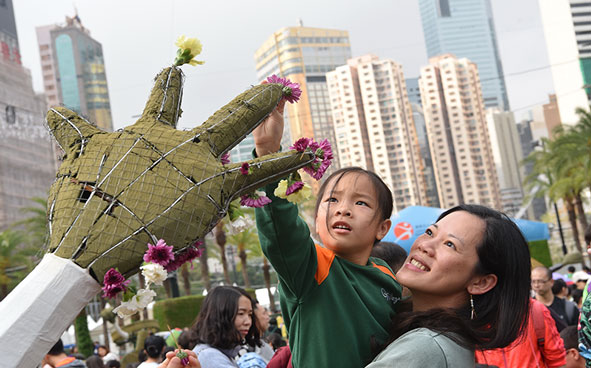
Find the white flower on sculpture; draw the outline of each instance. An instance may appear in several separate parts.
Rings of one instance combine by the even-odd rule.
[[[145,288],[147,289],[140,289],[138,290],[136,295],[131,298],[135,300],[136,304],[142,309],[146,308],[153,300],[156,295],[157,295],[155,291]]]
[[[159,264],[149,263],[141,267],[142,273],[148,284],[152,283],[156,285],[162,285],[163,281],[167,278],[167,273],[163,266]]]
[[[235,220],[229,223],[226,228],[226,233],[227,231],[228,235],[233,235],[254,227],[255,227],[255,222],[248,216],[240,216]]]
[[[140,307],[137,302],[136,296],[133,296],[130,300],[126,302],[122,302],[119,306],[114,309],[113,308],[113,312],[118,314],[117,315],[121,318],[125,318],[125,317],[133,315],[143,308]]]

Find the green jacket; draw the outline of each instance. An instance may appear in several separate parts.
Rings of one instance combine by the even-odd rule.
[[[401,287],[384,261],[371,257],[366,266],[360,266],[337,256],[332,252],[313,243],[307,225],[298,215],[297,206],[273,195],[276,183],[264,188],[272,203],[256,210],[257,227],[263,252],[279,275],[282,312],[288,329],[294,368],[328,367],[351,368],[363,367],[371,361],[372,337],[379,345],[387,342],[389,325],[401,296]]]

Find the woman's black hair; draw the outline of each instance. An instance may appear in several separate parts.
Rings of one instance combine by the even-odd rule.
[[[148,357],[153,358],[157,358],[161,357],[163,349],[166,344],[165,340],[163,337],[156,335],[151,335],[145,338],[144,345],[144,349]]]
[[[391,218],[393,207],[393,201],[392,192],[378,175],[371,171],[358,167],[346,167],[336,171],[327,178],[326,179],[321,186],[318,193],[315,209],[315,216],[317,216],[319,208],[322,202],[323,197],[328,185],[332,178],[336,178],[336,179],[331,189],[331,193],[340,181],[346,174],[353,173],[366,175],[372,184],[377,196],[376,201],[378,205],[378,211],[376,211],[376,216],[381,215],[380,220],[385,220]],[[379,240],[377,238],[375,242],[376,244]],[[327,219],[329,214],[327,210]],[[326,221],[327,225],[328,227],[328,221]]]
[[[252,324],[245,338],[245,342],[253,347],[260,344],[260,335],[257,327],[254,302],[250,295],[244,290],[238,287],[228,286],[218,286],[210,291],[202,304],[201,309],[191,330],[190,342],[193,346],[200,343],[206,344],[219,349],[230,349],[235,347],[241,343],[241,337],[240,332],[236,330],[234,323],[238,310],[239,302],[239,298],[243,296],[247,297],[251,303],[252,309]]]
[[[473,295],[475,316],[472,320],[469,302],[461,309],[432,309],[427,311],[400,313],[393,318],[393,328],[390,342],[413,329],[423,327],[444,334],[458,343],[468,348],[485,350],[505,347],[515,340],[526,328],[529,310],[531,263],[528,243],[515,223],[504,214],[484,206],[463,204],[452,208],[439,215],[438,221],[454,212],[465,211],[482,219],[486,225],[481,244],[477,245],[478,262],[474,271],[476,275],[493,274],[497,276],[497,283],[492,289],[481,295]]]
[[[102,358],[97,355],[92,355],[85,360],[85,363],[86,367],[91,368],[105,368]]]

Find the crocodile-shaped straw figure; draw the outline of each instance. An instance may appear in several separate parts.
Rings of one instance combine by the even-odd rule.
[[[148,244],[163,239],[180,254],[211,230],[226,213],[232,200],[313,162],[314,154],[294,151],[263,156],[249,162],[251,169],[249,175],[242,175],[239,164],[222,165],[220,158],[262,122],[280,102],[286,92],[282,84],[263,84],[252,87],[219,110],[199,127],[189,131],[180,131],[175,129],[181,110],[183,75],[181,69],[173,65],[159,73],[143,114],[135,124],[113,133],[103,132],[74,112],[62,107],[52,108],[46,117],[51,132],[65,152],[64,161],[51,188],[48,203],[48,213],[50,232],[48,253],[37,267],[0,305],[0,355],[7,366],[35,366],[85,305],[99,290],[104,274],[112,267],[127,276],[137,272]]]

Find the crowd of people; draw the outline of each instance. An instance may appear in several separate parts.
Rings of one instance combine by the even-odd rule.
[[[393,245],[380,242],[390,228],[393,205],[392,193],[377,174],[361,168],[351,167],[337,170],[324,181],[317,196],[315,230],[322,245],[315,244],[307,225],[300,217],[296,205],[274,195],[276,183],[263,188],[273,202],[255,211],[262,250],[278,274],[282,314],[289,332],[288,347],[281,338],[268,333],[269,315],[246,291],[238,287],[220,286],[211,290],[205,298],[194,325],[179,338],[179,345],[189,353],[188,366],[208,368],[295,367],[474,367],[577,367],[586,364],[577,349],[576,327],[588,275],[574,281],[574,291],[553,278],[549,269],[542,266],[531,269],[529,246],[516,224],[504,214],[481,205],[460,205],[447,210],[416,239],[408,256]],[[253,132],[257,157],[279,151],[283,129],[282,106],[281,102],[279,108]],[[157,367],[176,368],[181,361],[155,336],[149,336],[144,345],[145,360],[138,368]],[[55,365],[56,360],[67,359],[61,350],[56,357],[51,351],[45,361],[53,367],[79,367],[80,362],[74,359],[65,364]]]

